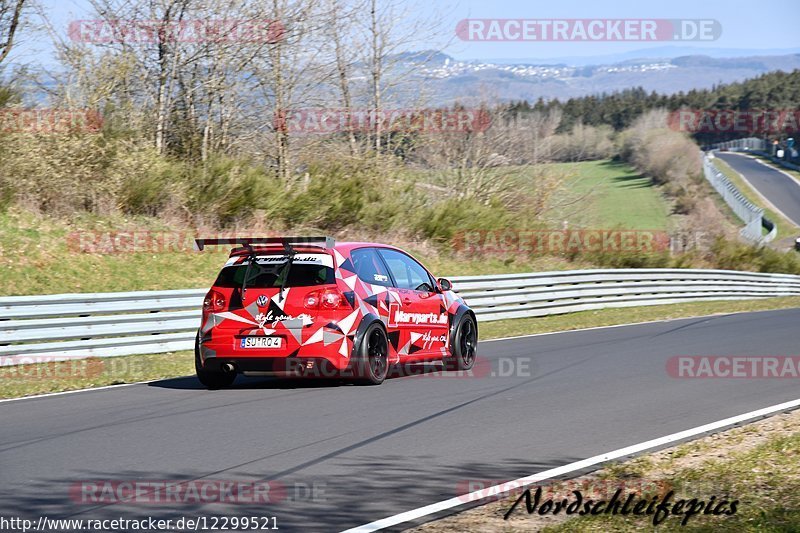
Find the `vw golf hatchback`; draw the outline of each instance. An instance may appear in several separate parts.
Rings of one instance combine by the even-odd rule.
[[[392,366],[400,364],[442,361],[446,369],[467,370],[474,366],[477,344],[477,323],[474,313],[454,291],[448,279],[436,279],[423,265],[401,249],[383,244],[359,242],[336,243],[331,237],[270,237],[229,239],[196,239],[199,251],[208,245],[236,245],[204,300],[201,325],[196,338],[195,357],[196,372],[201,383],[210,388],[228,387],[239,373],[247,375],[344,377],[362,384],[381,384]]]

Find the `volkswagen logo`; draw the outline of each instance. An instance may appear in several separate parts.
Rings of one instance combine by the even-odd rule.
[[[256,302],[257,306],[261,307],[266,306],[268,302],[268,298],[264,295],[261,295],[257,298]]]

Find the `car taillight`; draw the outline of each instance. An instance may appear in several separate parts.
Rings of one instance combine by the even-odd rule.
[[[226,305],[225,297],[221,294],[211,289],[206,296],[203,303],[203,310],[207,312],[219,312],[224,310]]]
[[[346,299],[342,293],[335,289],[319,289],[311,292],[307,294],[304,300],[304,306],[307,309],[322,310],[329,310],[345,308],[349,309]]]

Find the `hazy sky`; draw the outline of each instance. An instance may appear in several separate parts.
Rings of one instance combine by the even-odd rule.
[[[460,59],[494,59],[499,58],[540,59],[569,56],[593,56],[667,46],[702,48],[768,49],[800,48],[800,33],[797,29],[800,18],[800,0],[762,0],[758,1],[688,0],[649,1],[639,0],[604,1],[596,0],[432,0],[408,0],[408,6],[422,18],[439,21],[437,36],[419,43],[418,47],[442,49]],[[470,19],[597,19],[617,18],[674,19],[716,19],[721,24],[722,34],[718,40],[706,42],[466,42],[455,37],[455,28],[459,20]],[[64,33],[71,20],[90,18],[87,0],[36,0],[44,9],[54,27]],[[21,62],[52,62],[52,52],[44,33],[25,36],[14,56]]]
[[[593,56],[668,45],[697,47],[774,49],[800,47],[800,33],[797,28],[800,21],[800,0],[723,1],[719,0],[625,0],[609,1],[587,0],[463,0],[451,10],[451,28],[463,18],[589,19],[600,18],[699,19],[716,19],[722,25],[722,35],[718,40],[707,42],[620,42],[587,43],[583,42],[454,42],[451,52],[457,57],[483,59],[496,58],[540,58],[570,56]]]

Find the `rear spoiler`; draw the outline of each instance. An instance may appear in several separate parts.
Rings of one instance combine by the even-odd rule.
[[[285,248],[290,248],[294,246],[299,246],[316,247],[325,249],[329,249],[335,247],[335,240],[331,237],[325,236],[323,237],[254,237],[195,239],[195,250],[202,251],[207,245],[237,245],[248,247],[253,245],[264,244],[266,245],[273,244],[281,245]]]

